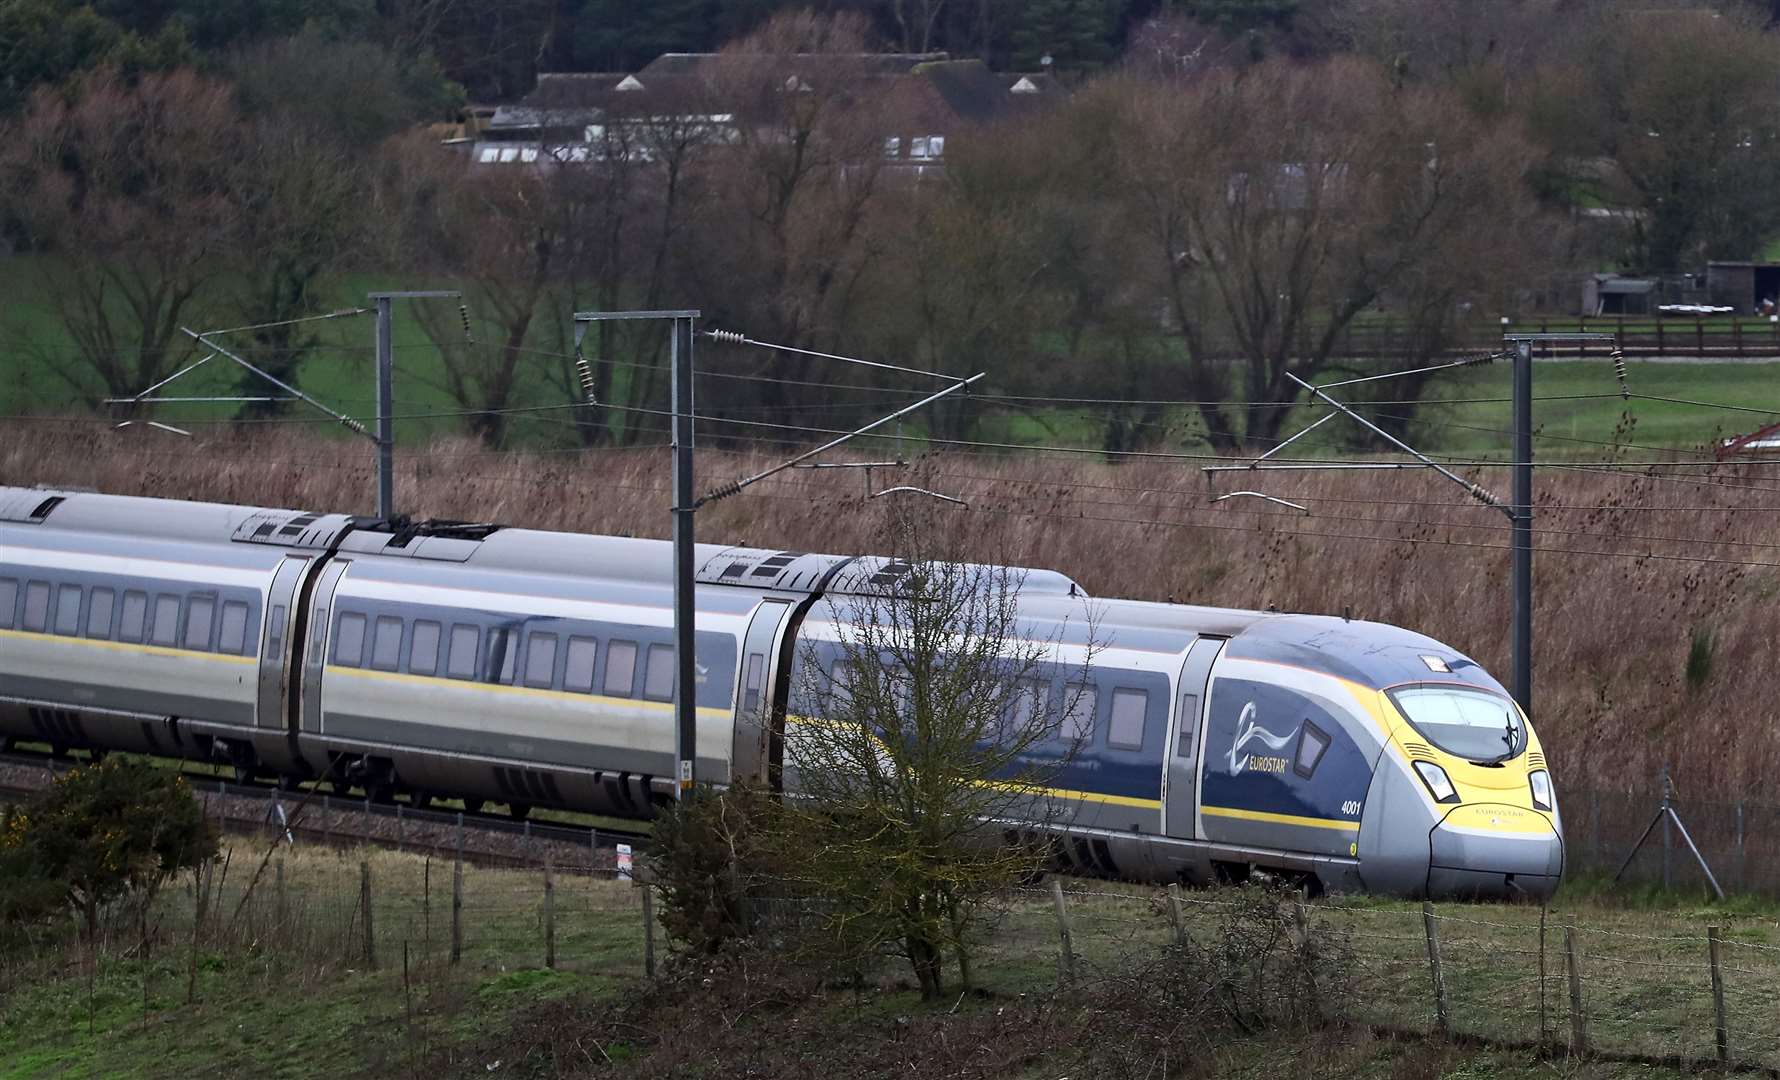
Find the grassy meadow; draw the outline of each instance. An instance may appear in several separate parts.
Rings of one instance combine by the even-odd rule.
[[[1780,912],[1766,904],[1702,907],[1687,899],[1652,908],[1584,888],[1567,891],[1547,913],[1528,905],[1436,906],[1453,1043],[1437,1037],[1421,907],[1403,902],[1340,900],[1309,905],[1304,921],[1322,953],[1327,1009],[1343,1023],[1327,1029],[1191,1027],[1142,1007],[1145,973],[1168,956],[1175,936],[1165,895],[1149,888],[1065,880],[1074,962],[1072,981],[1060,989],[1057,920],[1048,888],[1004,896],[974,959],[978,990],[926,1006],[893,961],[857,981],[813,985],[784,977],[764,954],[738,968],[698,958],[669,959],[662,934],[658,979],[645,977],[640,892],[630,883],[558,873],[551,899],[556,968],[546,968],[541,871],[464,869],[460,963],[450,963],[450,859],[364,850],[282,849],[251,889],[265,850],[236,837],[207,883],[172,882],[139,922],[121,910],[97,943],[80,942],[65,925],[10,939],[0,961],[0,1077],[249,1075],[275,1077],[406,1076],[957,1076],[1008,1078],[1119,1074],[1148,1057],[1152,1076],[1271,1078],[1281,1070],[1397,1080],[1444,1077],[1668,1080],[1715,1053],[1704,927],[1720,926],[1731,1045],[1737,1059],[1772,1067],[1780,1058],[1770,1019],[1780,1003]],[[1252,927],[1253,893],[1209,891],[1183,894],[1181,931],[1208,950]],[[1590,1044],[1603,1058],[1568,1058],[1563,1048],[1572,1038],[1563,933],[1576,926]],[[372,964],[360,915],[361,864],[372,881]],[[1113,998],[1139,1003],[1113,1016],[1101,1008]]]

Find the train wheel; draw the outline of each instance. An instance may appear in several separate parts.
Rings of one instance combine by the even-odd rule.
[[[434,801],[434,796],[428,791],[424,789],[415,789],[410,791],[409,798],[411,807],[420,810],[429,809]]]
[[[526,819],[531,811],[532,807],[528,804],[522,803],[514,803],[509,805],[509,814],[512,819],[518,821],[522,821]]]
[[[365,787],[367,799],[372,802],[378,804],[389,804],[394,802],[395,789],[393,783],[386,781],[367,783]]]
[[[257,770],[249,766],[237,765],[233,768],[234,782],[238,785],[245,786],[253,784],[257,778]]]
[[[332,794],[337,797],[344,798],[349,797],[352,785],[350,781],[343,779],[335,779],[332,783]]]
[[[302,778],[293,774],[279,774],[278,785],[281,790],[289,792],[301,791]]]
[[[68,757],[69,749],[65,744],[51,743],[51,757],[58,759],[64,759]]]
[[[11,735],[0,735],[0,753],[10,753],[14,750],[15,738]]]
[[[485,804],[485,800],[480,798],[467,798],[462,799],[465,812],[475,814],[483,811]]]

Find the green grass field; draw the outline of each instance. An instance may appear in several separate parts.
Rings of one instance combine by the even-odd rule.
[[[1617,445],[1627,450],[1695,451],[1780,417],[1780,362],[1629,362],[1632,402],[1621,401],[1607,360],[1538,362],[1535,374],[1537,453],[1546,458],[1597,459]],[[31,282],[46,270],[41,259],[14,257],[0,260],[0,290],[12,298],[0,315],[0,413],[85,414],[99,407],[90,379],[82,391],[72,343]],[[1443,376],[1430,384],[1411,434],[1419,449],[1464,458],[1500,458],[1508,452],[1510,366],[1500,363]],[[394,330],[398,445],[414,446],[464,429],[446,386],[441,352],[422,327],[418,304],[430,305],[430,316],[452,336],[459,319],[453,300],[398,302]],[[305,360],[296,379],[300,388],[338,410],[367,421],[374,412],[373,320],[367,315],[310,324],[318,346]],[[1041,409],[981,408],[971,437],[980,441],[1099,448],[1105,444],[1106,406]],[[563,327],[553,319],[533,325],[513,406],[560,404],[564,399]],[[1192,409],[1170,409],[1138,430],[1138,445],[1199,451],[1208,450],[1202,422]],[[262,392],[237,368],[219,357],[161,393],[182,396]],[[365,305],[369,290],[429,285],[382,275],[354,274],[330,282],[323,306],[332,309]],[[1295,444],[1292,453],[1307,456],[1351,453],[1358,445],[1351,422],[1339,420]],[[522,446],[566,445],[570,438],[559,418],[546,414],[515,419],[512,440]],[[155,418],[187,426],[230,420],[234,406],[170,404],[156,408]],[[339,426],[316,422],[307,408],[293,404],[286,416],[308,430],[348,437]],[[1283,438],[1321,414],[1299,406],[1280,430]],[[1650,398],[1687,398],[1751,411],[1705,407]],[[202,327],[218,318],[196,307],[189,320]],[[1551,329],[1576,329],[1577,319],[1558,319]],[[926,429],[913,417],[904,429],[916,437]],[[657,417],[636,418],[643,427],[660,427]],[[251,344],[246,334],[226,339],[244,347]],[[1374,406],[1374,415],[1390,414],[1394,405]],[[1388,382],[1369,389],[1388,398]],[[614,377],[625,380],[630,370],[619,366]]]
[[[1007,1064],[970,1075],[1051,1078],[1083,1067],[1083,1046],[1056,1042],[1056,1025],[1103,1029],[1120,1018],[1093,1016],[1097,996],[1168,952],[1173,933],[1165,896],[1152,888],[1065,880],[1075,966],[1073,987],[1051,1000],[1059,975],[1057,922],[1048,888],[1015,893],[975,959],[980,993],[924,1006],[894,961],[864,983],[789,997],[682,979],[665,989],[644,978],[640,894],[630,883],[559,874],[552,899],[557,969],[544,967],[544,892],[541,872],[465,868],[461,964],[450,965],[451,861],[385,852],[285,851],[282,900],[269,871],[243,904],[262,849],[240,837],[212,889],[211,915],[193,944],[194,892],[186,879],[169,887],[141,926],[122,912],[96,951],[59,926],[9,939],[0,955],[0,1078],[55,1076],[317,1076],[790,1075],[805,1063],[837,1078],[895,1075],[889,1054],[930,1055],[950,1039],[999,1047]],[[1417,904],[1353,898],[1309,905],[1308,926],[1345,972],[1331,1005],[1349,1024],[1328,1030],[1179,1035],[1184,1058],[1156,1075],[1278,1077],[1281,1069],[1380,1078],[1681,1077],[1664,1059],[1711,1060],[1715,1046],[1705,927],[1722,927],[1728,1028],[1735,1057],[1772,1068],[1780,1062],[1774,1019],[1780,1000],[1780,908],[1749,898],[1712,906],[1693,896],[1618,894],[1587,880],[1568,888],[1545,915],[1533,905],[1436,905],[1445,991],[1456,1044],[1437,1037],[1422,908]],[[1562,1047],[1572,1036],[1563,933],[1574,922],[1591,1045],[1610,1059],[1540,1059],[1530,1046]],[[1183,931],[1214,948],[1245,900],[1232,892],[1184,892]],[[370,867],[376,967],[367,964],[359,903],[361,860]]]

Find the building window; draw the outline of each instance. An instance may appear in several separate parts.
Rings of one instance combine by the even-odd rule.
[[[441,628],[440,623],[429,620],[419,620],[415,623],[411,648],[410,670],[413,674],[430,676],[436,674]]]
[[[571,692],[592,693],[594,669],[597,650],[595,640],[585,637],[571,637],[568,644],[565,671],[565,688]]]
[[[654,700],[669,701],[673,698],[676,668],[674,648],[670,645],[654,644],[649,646],[645,674],[644,697]]]
[[[334,663],[355,668],[362,666],[366,623],[366,617],[358,613],[346,613],[341,615],[336,631]]]
[[[397,671],[400,661],[403,621],[397,616],[379,616],[376,620],[373,638],[371,668],[384,671]]]
[[[112,588],[96,588],[92,591],[87,622],[87,637],[105,639],[111,636],[112,617],[114,612],[115,594]],[[10,617],[10,607],[3,604],[5,596],[0,594],[0,607],[4,607],[4,614]]]
[[[606,695],[632,697],[638,645],[628,641],[613,641],[608,647],[603,690]]]
[[[1109,725],[1108,743],[1112,747],[1131,750],[1142,749],[1148,698],[1147,692],[1140,690],[1118,689],[1113,692]]]

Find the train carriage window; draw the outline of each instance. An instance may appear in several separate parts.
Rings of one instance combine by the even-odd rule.
[[[1323,732],[1307,719],[1301,726],[1300,736],[1294,757],[1294,772],[1299,776],[1305,778],[1311,777],[1331,743],[1330,737]]]
[[[1092,737],[1098,698],[1096,688],[1088,684],[1073,683],[1067,684],[1064,699],[1065,711],[1059,737],[1068,742],[1089,742]]]
[[[151,644],[163,646],[174,646],[178,639],[180,601],[177,596],[159,593],[156,597],[149,632],[149,639]]]
[[[213,625],[215,601],[209,597],[193,597],[189,603],[186,619],[186,631],[184,637],[184,647],[190,650],[209,651]]]
[[[583,693],[592,693],[597,646],[593,639],[576,636],[568,640],[564,685],[566,690]]]
[[[48,582],[36,581],[27,582],[24,610],[23,627],[26,631],[42,632],[47,629],[50,588]]]
[[[373,635],[371,667],[377,670],[394,671],[399,667],[403,626],[403,620],[395,616],[380,616],[376,619]]]
[[[124,595],[119,624],[119,640],[126,642],[139,642],[143,640],[147,602],[146,593],[129,589]]]
[[[745,712],[752,713],[759,709],[764,676],[764,655],[760,653],[750,653],[747,658],[747,665],[745,679],[745,692],[743,708]]]
[[[557,647],[557,634],[534,632],[528,635],[525,674],[525,685],[541,688],[553,687]]]
[[[73,636],[79,633],[82,590],[79,585],[63,584],[58,587],[56,597],[56,610],[54,624],[54,633],[61,635]]]
[[[644,697],[652,700],[671,701],[673,697],[676,668],[674,646],[653,643],[648,649],[645,674]]]
[[[86,635],[90,638],[105,639],[111,637],[115,600],[114,589],[103,587],[97,587],[92,590],[86,626]]]
[[[439,622],[428,620],[417,620],[414,625],[410,655],[409,669],[413,674],[429,676],[436,674],[441,630]]]
[[[1197,694],[1185,693],[1181,698],[1177,745],[1177,756],[1190,761],[1194,756],[1200,718],[1200,698]]]
[[[1112,696],[1108,737],[1109,745],[1116,748],[1135,750],[1143,747],[1148,700],[1148,693],[1142,690],[1128,689],[1115,689]]]
[[[241,655],[246,653],[246,627],[248,612],[248,605],[239,601],[231,601],[223,603],[219,641],[219,650],[225,653]]]
[[[1008,730],[1010,735],[1021,736],[1033,729],[1036,723],[1042,722],[1046,683],[1039,679],[1023,678],[1015,681],[1009,700]]]
[[[455,624],[452,629],[449,648],[447,673],[451,678],[474,679],[480,631],[475,625]]]
[[[606,695],[630,697],[633,691],[637,652],[637,644],[629,641],[613,641],[608,645],[603,690]]]
[[[515,678],[515,658],[517,647],[513,640],[516,632],[506,627],[496,627],[489,632],[484,681],[504,685],[513,685]]]
[[[18,596],[18,583],[16,579],[6,578],[0,578],[0,629],[9,629],[13,627],[15,622],[15,612]]]
[[[335,632],[334,664],[360,668],[363,664],[366,623],[365,615],[354,612],[341,613]]]

